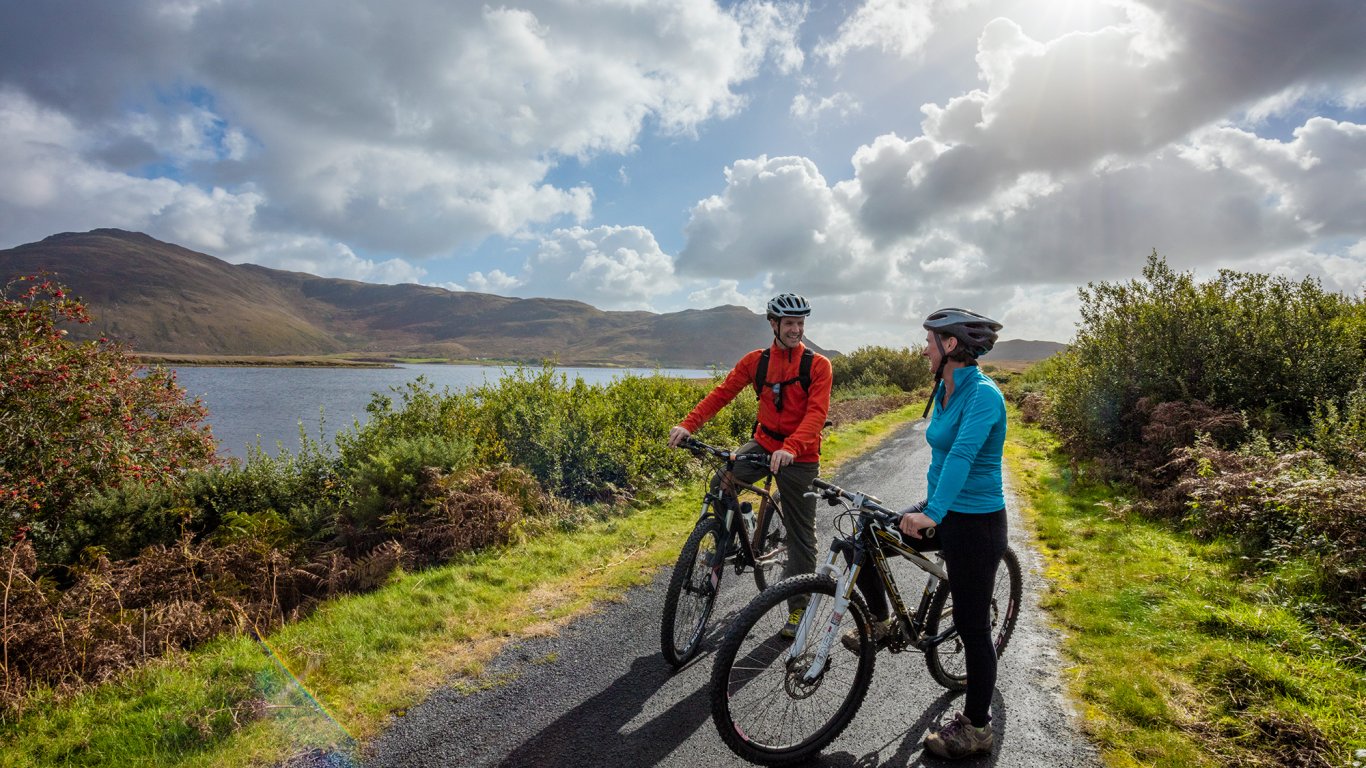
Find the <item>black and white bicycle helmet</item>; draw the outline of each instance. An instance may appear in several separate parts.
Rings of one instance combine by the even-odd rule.
[[[772,298],[767,305],[767,316],[770,320],[786,317],[806,317],[810,315],[811,308],[807,300],[800,295],[789,293],[784,293]]]
[[[978,357],[990,351],[997,340],[999,331],[1003,328],[1002,324],[980,314],[965,309],[949,307],[937,310],[929,315],[923,323],[925,329],[956,338],[966,351],[974,357]]]

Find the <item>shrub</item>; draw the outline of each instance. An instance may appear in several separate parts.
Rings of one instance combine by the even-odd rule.
[[[894,387],[899,390],[910,392],[929,386],[933,378],[927,361],[918,349],[902,348],[898,350],[879,346],[863,346],[849,354],[834,358],[832,362],[834,385],[839,388],[867,388]]]
[[[41,560],[52,561],[54,552],[71,553],[68,514],[78,503],[105,490],[131,483],[150,487],[174,479],[185,470],[211,466],[215,461],[215,444],[203,420],[207,412],[198,400],[186,401],[184,390],[176,385],[174,373],[158,367],[146,371],[135,363],[124,347],[107,339],[78,343],[68,339],[63,324],[91,322],[85,306],[57,283],[35,277],[20,277],[0,289],[0,534],[8,538],[26,528]]]
[[[1139,281],[1091,284],[1081,290],[1082,322],[1069,350],[1047,362],[1053,424],[1074,456],[1095,457],[1132,451],[1142,442],[1146,416],[1137,403],[1202,402],[1215,410],[1243,413],[1251,427],[1285,437],[1305,428],[1320,400],[1343,401],[1366,362],[1366,301],[1326,292],[1313,280],[1296,281],[1225,270],[1213,281],[1198,283],[1188,274],[1176,274],[1153,252]]]

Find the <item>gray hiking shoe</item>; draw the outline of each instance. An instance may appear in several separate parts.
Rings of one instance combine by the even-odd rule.
[[[962,712],[955,714],[953,720],[927,735],[924,740],[926,750],[941,757],[952,759],[956,759],[978,754],[986,754],[992,751],[994,744],[994,735],[989,725],[980,729],[973,726],[971,722]]]
[[[890,618],[884,620],[873,620],[871,624],[871,632],[875,647],[879,649],[885,646],[885,641],[892,631],[894,619]],[[861,639],[859,629],[855,626],[846,631],[841,638],[841,644],[847,649],[855,654],[859,654],[861,649]]]

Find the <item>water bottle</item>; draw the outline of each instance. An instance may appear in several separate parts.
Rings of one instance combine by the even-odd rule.
[[[756,514],[754,514],[751,502],[746,501],[741,503],[740,510],[746,538],[752,541],[757,522]]]

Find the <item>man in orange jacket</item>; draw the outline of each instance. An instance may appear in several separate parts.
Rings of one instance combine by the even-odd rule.
[[[807,349],[802,342],[805,319],[810,313],[810,304],[802,296],[786,293],[769,300],[766,315],[775,336],[771,347],[747,353],[721,382],[669,434],[669,446],[676,447],[748,386],[759,389],[758,420],[752,440],[739,449],[740,453],[764,452],[770,454],[769,470],[775,474],[788,530],[788,557],[784,577],[814,572],[816,561],[815,498],[805,496],[819,472],[821,433],[827,419],[832,383],[832,368],[828,359]],[[782,634],[792,638],[805,608],[805,600],[795,599],[789,603],[790,615]],[[736,464],[736,477],[749,483],[762,476],[762,469],[746,463]]]

